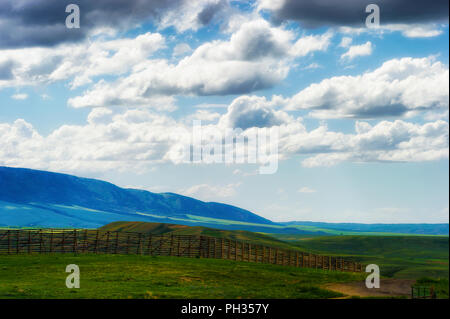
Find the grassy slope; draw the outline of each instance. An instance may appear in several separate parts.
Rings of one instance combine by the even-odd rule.
[[[338,237],[322,237],[298,240],[289,242],[300,248],[318,253],[345,256],[354,256],[355,259],[364,263],[373,263],[378,264],[382,275],[390,277],[416,279],[423,276],[438,278],[448,278],[449,274],[448,270],[449,256],[449,237],[408,236],[402,237],[397,236],[393,237],[388,236],[384,237],[362,236],[340,236]]]
[[[223,238],[248,242],[255,244],[277,247],[288,249],[298,249],[298,248],[268,235],[248,231],[232,230],[223,230],[198,226],[189,226],[173,224],[138,222],[114,222],[100,228],[101,230],[110,231],[120,231],[137,232],[158,235],[164,234],[183,235],[201,235],[219,238]]]
[[[363,280],[364,274],[343,273],[309,269],[211,259],[192,259],[172,257],[165,257],[109,255],[59,255],[31,255],[5,256],[0,259],[0,298],[203,298],[329,298],[341,296],[339,294],[318,287],[327,283]],[[80,267],[81,289],[66,289],[65,284],[65,267],[69,264],[76,264]]]

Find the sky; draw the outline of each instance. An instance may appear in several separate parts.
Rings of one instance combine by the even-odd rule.
[[[155,192],[174,192],[204,200],[222,202],[238,206],[275,221],[307,221],[385,223],[448,223],[449,162],[449,46],[448,1],[435,0],[432,7],[427,1],[297,0],[230,1],[226,0],[117,1],[4,0],[0,4],[0,165],[46,170],[105,180],[122,187],[140,188]],[[206,136],[241,129],[240,136],[268,128],[278,131],[277,168],[273,174],[260,174],[260,163],[205,163],[182,162],[178,149],[190,147],[194,122],[200,120]],[[70,2],[79,6],[80,28],[66,28],[66,8]],[[376,2],[380,11],[378,26],[366,25],[366,6]]]

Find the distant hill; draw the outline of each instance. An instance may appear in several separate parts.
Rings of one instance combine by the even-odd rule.
[[[449,224],[409,224],[373,224],[351,223],[329,223],[321,222],[299,221],[293,221],[289,222],[282,222],[281,224],[292,227],[299,226],[303,226],[311,228],[334,230],[336,235],[340,232],[365,232],[369,233],[373,232],[384,233],[412,234],[433,235],[449,235]]]
[[[62,215],[68,219],[72,216],[61,208],[68,207],[88,208],[95,211],[118,214],[127,216],[127,220],[132,220],[131,215],[142,220],[146,214],[154,214],[158,216],[173,217],[184,217],[188,214],[205,217],[231,220],[244,222],[270,225],[274,223],[249,211],[234,206],[212,202],[205,202],[188,197],[172,193],[154,193],[142,190],[121,188],[110,183],[94,179],[82,178],[71,175],[21,168],[0,167],[0,201],[18,204],[31,205],[36,209],[49,210],[56,214]],[[102,224],[110,222],[107,217]],[[82,219],[88,216],[78,216]]]
[[[280,247],[288,249],[294,249],[296,248],[287,243],[267,235],[248,231],[236,230],[223,230],[200,226],[188,226],[184,225],[160,223],[142,222],[128,222],[123,221],[119,222],[113,222],[98,229],[105,231],[118,231],[135,232],[156,235],[168,234],[177,235],[200,235],[226,239],[244,241],[256,244],[276,247]]]

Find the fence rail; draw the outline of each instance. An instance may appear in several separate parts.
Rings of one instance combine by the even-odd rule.
[[[113,231],[85,230],[75,229],[68,230],[43,229],[36,230],[0,230],[0,254],[63,253],[125,254],[131,254],[161,256],[173,256],[197,258],[213,258],[272,264],[337,271],[363,272],[363,265],[350,260],[346,260],[340,257],[319,255],[293,250],[289,250],[222,238],[217,238],[205,236],[187,235],[152,235],[141,233]]]

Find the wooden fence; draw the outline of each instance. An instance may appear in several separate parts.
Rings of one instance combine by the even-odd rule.
[[[414,299],[436,299],[436,293],[434,287],[414,286],[412,287],[411,288],[411,298]]]
[[[347,260],[340,257],[318,255],[294,250],[290,250],[254,244],[246,242],[214,237],[189,235],[152,235],[139,233],[114,231],[84,230],[75,229],[71,230],[41,229],[37,230],[0,230],[0,254],[45,253],[77,253],[112,254],[131,254],[161,256],[173,256],[197,258],[213,258],[301,267],[338,271],[363,272],[363,264]]]

